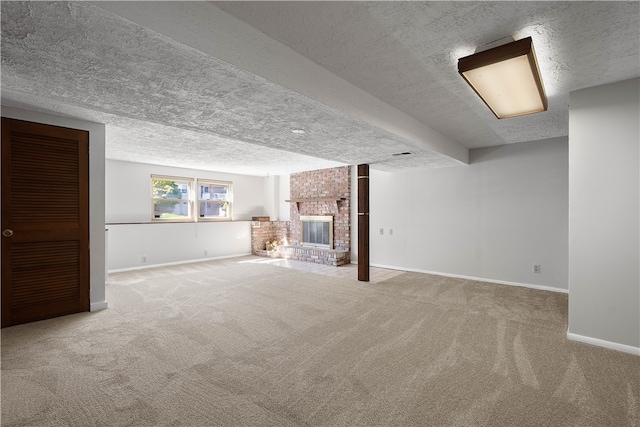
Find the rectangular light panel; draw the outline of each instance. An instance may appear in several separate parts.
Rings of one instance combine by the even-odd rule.
[[[547,100],[539,73],[531,38],[527,38],[459,59],[459,72],[492,111],[499,119],[518,116],[547,110]]]

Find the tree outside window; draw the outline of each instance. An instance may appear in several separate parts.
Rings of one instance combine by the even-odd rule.
[[[179,221],[192,220],[192,202],[191,191],[193,179],[156,176],[151,177],[153,211],[152,220]]]

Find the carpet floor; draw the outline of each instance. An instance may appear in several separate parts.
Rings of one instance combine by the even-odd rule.
[[[3,426],[638,426],[640,419],[640,357],[566,340],[567,298],[564,294],[407,272],[377,284],[302,272],[256,262],[245,257],[113,274],[107,287],[108,309],[2,329],[1,401]]]

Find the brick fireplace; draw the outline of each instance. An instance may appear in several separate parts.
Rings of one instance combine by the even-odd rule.
[[[251,238],[253,255],[264,256],[276,258],[280,257],[284,254],[281,247],[289,244],[290,234],[290,221],[272,221],[267,217],[254,217],[252,221]]]
[[[350,263],[350,215],[351,189],[350,166],[310,171],[292,174],[290,178],[290,222],[269,221],[267,226],[264,221],[260,223],[260,227],[252,226],[252,252],[256,255],[278,257],[337,266]],[[332,245],[305,245],[301,235],[302,230],[301,217],[331,217],[333,222],[332,236],[333,240]],[[286,240],[286,244],[267,250],[265,242],[274,240],[279,243]]]

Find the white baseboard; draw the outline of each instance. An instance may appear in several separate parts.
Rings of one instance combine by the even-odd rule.
[[[153,264],[147,264],[140,266],[131,267],[118,269],[108,270],[108,273],[114,273],[147,269],[150,268],[154,268],[168,266],[185,264],[202,262],[209,261],[246,256],[251,255],[250,251],[249,253],[229,255],[226,256],[202,258],[196,259],[165,263]]]
[[[108,303],[107,301],[103,301],[101,302],[91,303],[90,306],[90,312],[93,312],[103,310],[108,308]]]
[[[568,294],[568,290],[550,286],[530,284],[524,283],[485,278],[438,272],[416,269],[376,264],[371,264],[371,266],[382,268],[412,272],[436,275],[447,277],[457,278],[476,281],[498,284],[530,288],[540,290],[556,292]]]
[[[622,352],[628,353],[633,355],[640,356],[640,347],[635,347],[623,344],[608,341],[590,337],[580,335],[567,332],[566,337],[570,340],[584,343],[606,348]]]

